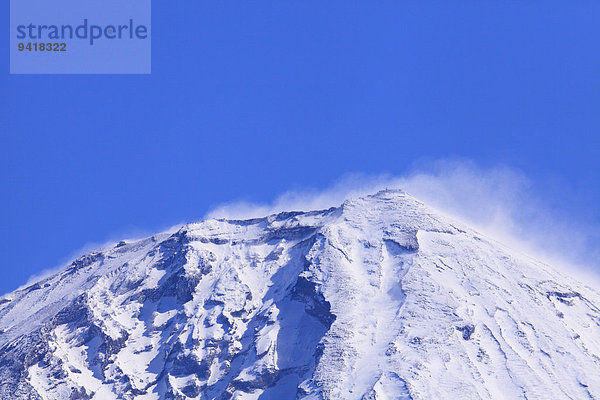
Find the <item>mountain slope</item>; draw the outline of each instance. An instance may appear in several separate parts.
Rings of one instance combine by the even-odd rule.
[[[59,273],[0,299],[0,399],[251,399],[579,399],[600,398],[600,293],[542,264],[510,250],[442,216],[400,191],[382,191],[372,196],[348,201],[338,208],[304,213],[290,212],[252,220],[209,220],[183,227],[176,233],[118,245],[84,256]]]

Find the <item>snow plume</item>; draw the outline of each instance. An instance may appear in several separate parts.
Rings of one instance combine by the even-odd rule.
[[[539,194],[536,184],[521,171],[505,166],[498,166],[486,169],[465,161],[441,161],[429,170],[415,171],[405,177],[398,180],[399,185],[411,194],[433,207],[448,215],[464,222],[486,235],[545,262],[568,269],[572,272],[585,275],[597,281],[600,274],[600,246],[598,246],[598,227],[578,217],[569,214],[572,210],[558,209],[552,206],[550,200]],[[576,191],[566,190],[572,196],[576,196]]]
[[[258,217],[283,211],[306,211],[337,206],[347,199],[370,194],[385,188],[396,188],[401,189],[439,211],[465,223],[486,235],[552,265],[562,266],[581,274],[590,275],[590,279],[596,279],[600,272],[600,249],[598,238],[598,227],[569,215],[567,210],[558,210],[552,207],[549,202],[537,193],[533,183],[521,170],[501,165],[488,168],[483,168],[470,161],[460,160],[442,160],[420,165],[402,176],[353,174],[344,177],[330,187],[322,190],[312,188],[288,191],[280,195],[271,204],[257,204],[245,201],[228,203],[217,207],[207,214],[208,218],[233,218],[238,219]]]

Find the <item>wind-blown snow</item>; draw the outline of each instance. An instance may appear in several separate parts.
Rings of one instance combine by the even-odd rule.
[[[282,213],[252,220],[209,220],[185,226],[177,232],[125,243],[84,256],[59,273],[0,298],[0,399],[315,399],[600,399],[600,292],[441,216],[401,191],[384,191],[323,211]]]

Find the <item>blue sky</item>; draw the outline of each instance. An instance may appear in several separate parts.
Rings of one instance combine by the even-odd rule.
[[[598,50],[600,2],[514,1],[351,2],[283,1],[248,2],[154,1],[152,12],[152,75],[131,75],[9,75],[8,36],[0,38],[4,51],[0,87],[1,271],[0,293],[13,290],[39,271],[56,266],[80,247],[140,231],[151,232],[180,222],[198,220],[220,203],[238,199],[267,203],[286,190],[308,188],[325,189],[348,173],[401,175],[445,158],[465,158],[484,170],[502,163],[526,174],[530,192],[559,217],[593,229],[600,224],[600,54]],[[5,22],[8,18],[8,1],[1,8]]]

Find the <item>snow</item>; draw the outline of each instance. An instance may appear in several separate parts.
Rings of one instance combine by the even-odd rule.
[[[184,226],[178,232],[125,243],[90,254],[55,275],[0,299],[0,366],[0,397],[8,392],[15,398],[63,399],[84,392],[93,399],[231,398],[236,399],[421,399],[444,398],[479,399],[574,399],[600,398],[600,296],[599,291],[441,215],[401,191],[383,191],[371,196],[350,200],[334,209],[304,213],[284,213],[246,221],[212,219]],[[22,353],[28,361],[20,367],[12,361]]]

